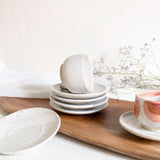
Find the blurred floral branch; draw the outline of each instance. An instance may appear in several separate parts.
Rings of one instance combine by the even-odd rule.
[[[119,53],[121,57],[119,65],[109,67],[105,62],[103,57],[94,62],[93,67],[94,65],[94,75],[97,77],[102,77],[111,83],[110,92],[113,94],[119,94],[120,90],[122,89],[126,89],[130,88],[135,89],[156,90],[159,89],[160,85],[160,67],[157,62],[156,57],[153,51],[152,47],[154,42],[155,42],[155,38],[154,37],[150,43],[145,43],[143,47],[140,49],[140,53],[138,55],[134,55],[132,52],[133,48],[130,46],[122,48],[119,49]],[[155,73],[148,69],[152,67],[157,72]],[[159,75],[156,74],[158,73]]]

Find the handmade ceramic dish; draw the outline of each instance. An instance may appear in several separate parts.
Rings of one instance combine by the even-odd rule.
[[[104,109],[108,106],[108,101],[107,103],[97,107],[88,109],[79,109],[81,110],[73,109],[69,109],[62,107],[59,106],[51,102],[50,103],[51,107],[54,107],[52,108],[60,112],[69,114],[78,115],[83,115],[92,114],[100,111]]]
[[[52,98],[50,98],[50,101],[55,104],[61,107],[71,109],[86,109],[93,108],[106,104],[108,102],[108,98],[105,98],[100,101],[96,102],[92,102],[87,104],[67,104],[56,100]]]
[[[121,115],[119,119],[120,125],[127,131],[137,136],[147,139],[151,140],[160,141],[160,133],[158,132],[156,132],[145,129],[137,119],[135,116],[134,112],[132,111],[128,111],[130,112],[127,112]]]
[[[152,131],[160,131],[160,91],[144,91],[136,94],[136,97],[134,106],[134,110],[136,118],[137,118],[144,128],[145,128]]]
[[[57,84],[56,84],[51,87],[51,94],[53,94],[57,95],[61,97],[75,99],[88,99],[98,97],[103,95],[107,93],[107,87],[104,85],[97,83],[94,84],[94,88],[92,92],[87,93],[83,94],[74,94],[65,89],[61,87],[61,83]]]
[[[26,109],[15,112],[1,119],[0,120],[0,154],[10,155],[22,152],[36,147],[52,138],[58,131],[60,127],[60,119],[58,115],[53,111],[49,109],[41,108],[28,108],[30,109]]]
[[[61,97],[54,94],[50,94],[50,98],[52,98],[59,101],[64,103],[79,104],[79,105],[89,103],[97,102],[103,100],[105,97],[107,100],[107,95],[105,94],[101,96],[93,98],[87,99],[74,99]]]
[[[61,66],[60,73],[61,80],[63,85],[63,87],[67,88],[70,92],[75,93],[84,93],[91,92],[93,89],[93,74],[91,65],[87,56],[88,55],[82,54],[77,54],[72,56],[71,56],[67,58]]]

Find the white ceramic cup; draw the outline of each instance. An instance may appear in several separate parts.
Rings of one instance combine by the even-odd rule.
[[[73,55],[67,58],[61,66],[60,73],[60,75],[63,87],[68,89],[70,92],[75,93],[84,93],[91,92],[93,89],[93,73],[91,65],[87,56],[88,55],[82,54],[75,54],[77,55]]]
[[[160,91],[143,91],[136,94],[136,96],[134,106],[134,110],[136,118],[137,118],[144,128],[145,128],[152,131],[156,131],[160,132]]]

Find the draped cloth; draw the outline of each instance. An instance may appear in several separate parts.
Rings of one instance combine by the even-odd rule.
[[[16,97],[33,98],[47,98],[49,97],[50,87],[54,84],[58,82],[59,80],[58,78],[51,75],[40,74],[27,72],[18,71],[8,68],[1,60],[0,63],[0,96]]]

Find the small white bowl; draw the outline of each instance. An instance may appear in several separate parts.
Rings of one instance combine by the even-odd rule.
[[[93,73],[91,65],[87,56],[88,55],[82,54],[77,54],[72,56],[71,56],[67,58],[61,66],[60,73],[61,80],[63,85],[63,87],[67,88],[70,92],[75,93],[84,93],[91,92],[93,89]]]

